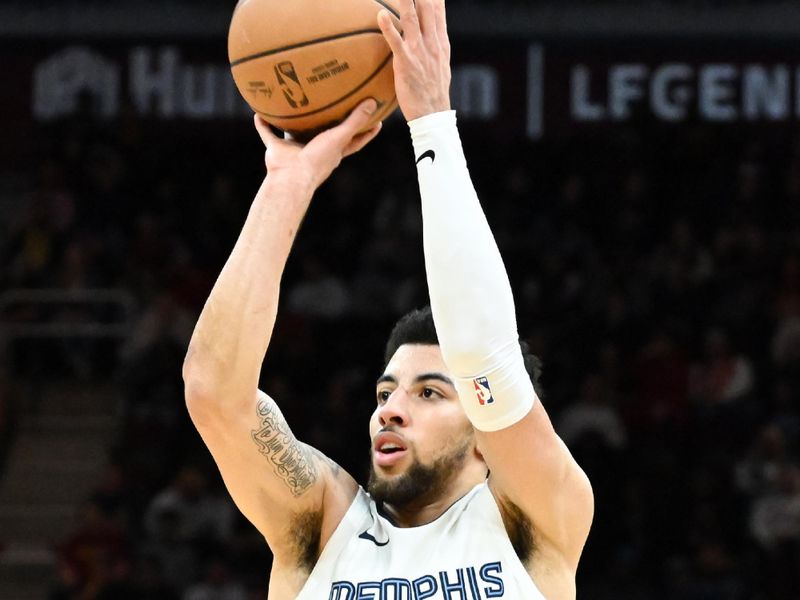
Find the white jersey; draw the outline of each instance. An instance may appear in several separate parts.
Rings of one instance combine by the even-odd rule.
[[[514,550],[505,529],[499,509],[485,481],[456,502],[435,521],[421,526],[404,528],[396,527],[378,513],[375,503],[361,487],[352,504],[325,547],[297,600],[486,600],[494,598],[513,600],[544,600]]]

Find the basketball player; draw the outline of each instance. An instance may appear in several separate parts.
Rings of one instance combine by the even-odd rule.
[[[377,379],[376,408],[368,426],[372,443],[369,494],[327,457],[294,438],[274,399],[256,388],[276,316],[280,280],[292,243],[315,189],[331,174],[342,158],[364,147],[381,127],[358,134],[376,108],[374,100],[362,103],[342,124],[315,137],[305,146],[278,137],[258,118],[255,124],[266,146],[267,176],[255,198],[240,237],[201,314],[185,362],[186,399],[192,419],[209,448],[238,507],[265,537],[274,555],[269,600],[398,600],[567,599],[576,597],[575,574],[593,515],[593,496],[589,482],[555,432],[527,374],[517,335],[514,304],[504,265],[471,183],[449,101],[449,49],[443,0],[400,0],[402,38],[384,11],[379,17],[380,27],[393,52],[398,103],[409,124],[416,155],[424,221],[424,247],[432,313],[416,312],[398,322],[387,347],[385,371]]]

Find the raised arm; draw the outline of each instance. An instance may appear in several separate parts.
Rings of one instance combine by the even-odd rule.
[[[256,116],[256,127],[266,147],[267,176],[256,195],[240,235],[204,307],[192,337],[183,368],[186,401],[191,418],[216,461],[228,489],[241,511],[265,536],[278,560],[297,560],[320,549],[345,512],[356,491],[356,483],[322,455],[295,438],[273,399],[257,389],[259,375],[275,322],[281,277],[293,242],[316,188],[326,179],[344,157],[359,150],[377,135],[380,126],[358,136],[376,106],[373,100],[361,104],[342,124],[321,134],[305,146],[279,138]],[[297,546],[304,530],[308,534],[306,547]]]
[[[381,27],[393,50],[398,100],[410,126],[416,156],[422,202],[425,261],[433,315],[443,357],[455,380],[461,402],[477,431],[479,448],[490,468],[490,488],[509,514],[521,511],[532,524],[538,547],[574,573],[592,520],[593,498],[588,480],[554,430],[526,372],[518,340],[513,296],[504,265],[472,184],[449,102],[449,48],[443,0],[402,1],[401,17],[404,37],[397,34],[385,15],[380,17]]]

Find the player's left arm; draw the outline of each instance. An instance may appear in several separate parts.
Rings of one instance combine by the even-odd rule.
[[[502,502],[510,502],[521,510],[531,521],[534,531],[534,546],[545,540],[558,550],[572,569],[576,569],[593,520],[594,504],[592,488],[587,477],[556,433],[541,402],[537,399],[529,412],[523,419],[508,427],[494,432],[477,431],[478,445],[490,469],[489,483],[494,494]]]
[[[394,54],[395,85],[399,104],[410,126],[417,162],[422,204],[425,259],[433,315],[445,363],[456,378],[455,384],[468,416],[478,432],[478,445],[491,471],[490,487],[502,503],[512,503],[531,521],[540,544],[546,540],[575,569],[593,517],[593,494],[588,480],[554,430],[526,372],[518,341],[514,301],[504,264],[472,184],[461,145],[454,112],[449,110],[450,50],[443,0],[400,0],[402,37],[396,32],[387,13],[378,17],[381,29]]]
[[[410,122],[416,157],[432,151],[436,158],[419,161],[418,173],[422,202],[425,261],[432,311],[443,357],[452,376],[466,414],[476,429],[478,446],[490,470],[490,488],[502,504],[510,502],[530,519],[539,545],[547,540],[575,570],[593,518],[593,495],[589,481],[555,431],[526,371],[519,343],[513,295],[504,264],[470,179],[453,112],[438,112]]]

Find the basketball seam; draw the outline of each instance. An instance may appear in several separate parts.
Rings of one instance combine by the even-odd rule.
[[[401,17],[400,16],[399,12],[387,3],[382,0],[374,0],[375,2],[379,4],[392,13],[395,17],[399,19]]]
[[[295,119],[302,118],[319,113],[343,101],[354,94],[370,82],[386,65],[392,57],[391,51],[386,58],[382,62],[366,79],[355,88],[345,95],[330,103],[318,109],[298,115],[278,115],[257,111],[257,112],[263,116],[271,118],[288,119]]]
[[[388,111],[390,107],[393,111],[396,106],[395,104],[397,100],[396,94],[394,95],[391,100],[387,102],[387,106],[380,112],[375,115],[375,117],[379,117],[382,119]]]
[[[274,54],[299,48],[352,36],[367,34],[381,34],[380,29],[366,29],[347,32],[315,39],[283,47],[262,52],[235,60],[230,63],[231,68],[235,67],[243,63]]]

